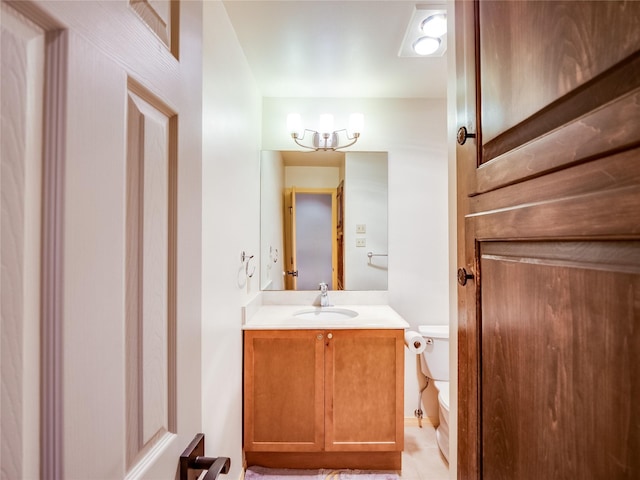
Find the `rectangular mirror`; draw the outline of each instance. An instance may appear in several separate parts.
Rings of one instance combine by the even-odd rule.
[[[386,290],[388,266],[388,165],[386,152],[261,151],[261,240],[260,286],[262,290],[317,290],[320,282],[328,283],[330,290]]]

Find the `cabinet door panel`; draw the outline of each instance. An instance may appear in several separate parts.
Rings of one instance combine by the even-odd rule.
[[[324,416],[323,411],[324,394],[323,381],[324,374],[323,355],[324,344],[322,331],[245,331],[244,431],[246,451],[320,451],[323,445]]]
[[[325,399],[326,419],[326,451],[357,451],[365,449],[371,451],[400,451],[403,446],[403,421],[402,417],[404,364],[402,331],[382,330],[369,331],[363,330],[343,330],[330,332],[333,338],[327,340],[327,348],[325,354],[325,374],[326,395]]]

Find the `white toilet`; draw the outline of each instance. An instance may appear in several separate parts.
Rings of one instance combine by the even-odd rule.
[[[433,381],[438,392],[439,412],[440,423],[436,431],[437,440],[440,450],[445,458],[449,461],[449,325],[425,325],[419,327],[420,334],[424,337],[427,344],[425,350],[420,356],[421,369],[424,374]]]

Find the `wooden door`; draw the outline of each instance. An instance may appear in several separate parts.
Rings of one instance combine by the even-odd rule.
[[[2,136],[3,140],[2,229],[9,219],[14,233],[28,225],[29,230],[16,236],[24,254],[17,262],[8,284],[2,281],[4,329],[6,289],[17,287],[21,275],[29,281],[19,300],[32,299],[28,309],[11,320],[23,330],[8,337],[20,343],[15,355],[29,360],[19,366],[13,388],[22,382],[21,425],[9,431],[20,435],[4,437],[5,401],[3,405],[3,469],[16,458],[19,463],[9,475],[22,479],[39,470],[44,478],[175,478],[180,454],[201,428],[200,361],[201,90],[201,6],[197,2],[133,1],[112,2],[2,2]],[[5,159],[10,166],[28,165],[27,175],[14,177],[22,190],[5,190]],[[41,94],[29,96],[29,90],[39,85]],[[7,244],[2,236],[3,268]],[[11,99],[11,111],[5,111],[5,99]],[[34,387],[32,377],[43,381]],[[41,224],[42,234],[32,228]],[[35,335],[33,342],[23,334]]]
[[[317,289],[320,282],[328,283],[330,289],[338,289],[338,246],[337,223],[337,189],[313,188],[301,188],[293,187],[284,191],[284,232],[285,264],[286,268],[285,289],[290,290],[310,290]],[[326,212],[318,208],[321,202],[314,202],[314,206],[309,211],[310,198],[323,198],[325,195],[330,206]],[[298,205],[300,201],[304,203],[304,212],[300,215]]]
[[[284,190],[284,200],[283,204],[284,208],[283,216],[284,220],[284,247],[285,279],[285,290],[297,290],[297,277],[296,240],[295,234],[296,230],[296,225],[295,221],[296,215],[295,194],[296,190],[294,186],[293,188]]]
[[[640,2],[463,2],[456,2],[456,68],[458,76],[458,125],[476,136],[468,138],[460,131],[458,151],[458,236],[459,283],[459,396],[458,479],[515,479],[638,478],[640,474],[640,402],[640,249]]]
[[[336,277],[335,290],[344,290],[344,219],[344,181],[341,181],[336,191],[336,262]]]
[[[404,432],[403,417],[404,393],[404,353],[403,332],[394,330],[327,330],[325,411],[326,409],[326,451],[342,451],[397,452],[398,460],[403,448]]]

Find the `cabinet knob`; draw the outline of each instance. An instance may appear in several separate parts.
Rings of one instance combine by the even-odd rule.
[[[322,340],[323,338],[323,334],[318,334],[317,336],[317,340]]]
[[[333,337],[332,333],[328,333],[327,336],[328,339],[332,339]]]

